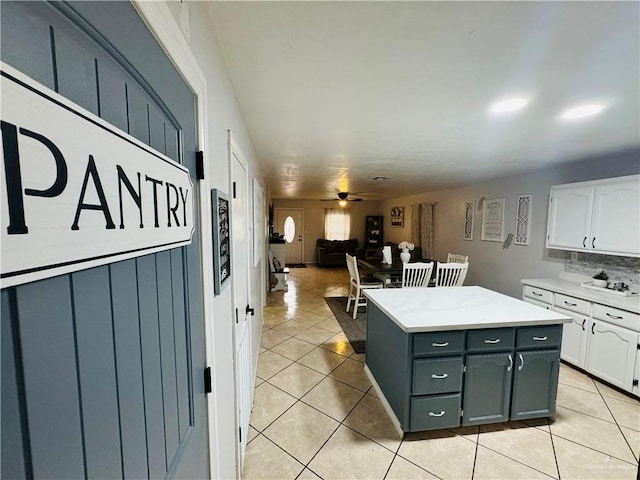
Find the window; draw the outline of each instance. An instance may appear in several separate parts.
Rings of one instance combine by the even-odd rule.
[[[285,219],[284,228],[284,237],[287,243],[291,243],[295,237],[295,224],[294,219],[290,216],[289,216]]]
[[[346,240],[350,238],[350,214],[349,209],[333,209],[329,208],[325,210],[325,229],[324,238],[330,240]]]

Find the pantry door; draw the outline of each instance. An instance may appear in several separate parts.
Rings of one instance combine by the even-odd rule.
[[[1,290],[2,390],[2,478],[209,478],[206,396],[203,387],[204,353],[204,329],[198,215],[193,216],[197,226],[190,245]],[[195,190],[199,187],[194,175],[196,139],[194,95],[129,2],[1,2],[1,61],[188,168]]]

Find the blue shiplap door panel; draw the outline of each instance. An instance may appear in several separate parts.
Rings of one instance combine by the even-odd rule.
[[[206,478],[208,474],[207,414],[202,378],[204,363],[204,333],[198,233],[190,246],[2,290],[2,478]],[[1,2],[1,59],[195,172],[195,105],[193,95],[131,5],[126,2]],[[108,154],[96,146],[96,155]]]
[[[14,342],[13,337],[18,331],[12,323],[15,318],[11,311],[10,290],[1,290],[1,309],[0,314],[1,330],[0,334],[1,344],[1,374],[2,383],[0,404],[2,405],[1,414],[1,454],[2,478],[23,479],[28,477],[26,469],[25,454],[22,447],[29,440],[24,438],[21,424],[24,420],[24,405],[20,403],[23,396],[22,385],[18,385],[17,378],[21,377],[21,366],[15,363],[17,357],[14,351]]]
[[[124,478],[148,478],[147,458],[139,453],[147,450],[141,343],[137,288],[136,260],[127,260],[109,266],[111,295],[113,314],[113,333],[115,348],[116,370],[118,386],[118,404],[120,416],[120,426]]]
[[[72,303],[71,284],[69,276],[61,276],[25,285],[15,289],[17,318],[25,395],[26,419],[28,423],[28,433],[29,439],[33,474],[35,478],[84,478],[86,474],[85,467],[84,429],[81,406],[77,352],[75,343],[76,329]]]

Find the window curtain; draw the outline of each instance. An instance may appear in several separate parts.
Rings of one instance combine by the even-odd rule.
[[[325,209],[324,222],[324,238],[330,240],[348,240],[350,237],[350,213],[349,209],[343,208],[338,209],[330,208]]]
[[[433,217],[435,204],[431,203],[423,203],[412,206],[411,225],[411,232],[412,242],[421,247],[423,258],[434,259],[434,228]]]

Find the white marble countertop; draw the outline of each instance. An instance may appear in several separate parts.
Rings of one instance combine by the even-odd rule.
[[[566,323],[570,322],[572,318],[478,286],[464,286],[459,287],[378,289],[365,290],[365,295],[407,333],[435,331],[524,326]]]
[[[617,308],[635,313],[640,313],[640,297],[637,295],[627,297],[605,292],[601,292],[583,287],[579,283],[564,279],[544,278],[542,279],[522,279],[521,283],[527,285],[556,292],[611,307]]]

